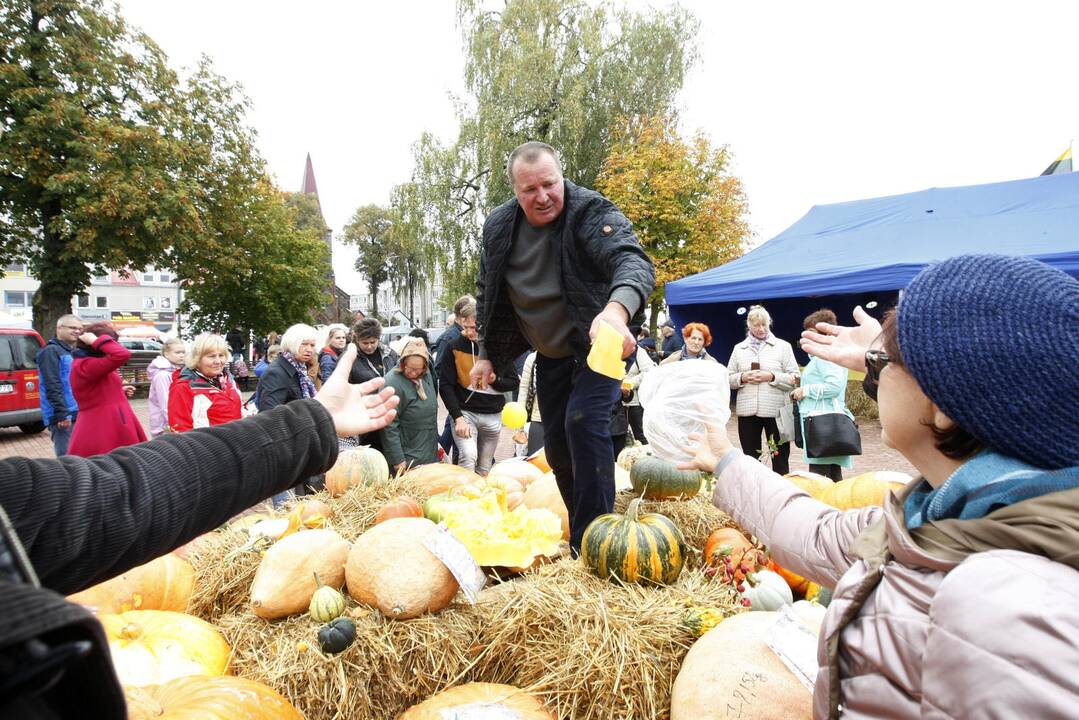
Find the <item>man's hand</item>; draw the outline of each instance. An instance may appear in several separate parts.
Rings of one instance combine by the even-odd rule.
[[[601,322],[605,322],[620,333],[623,337],[623,346],[622,359],[627,359],[636,349],[636,339],[628,328],[629,314],[625,307],[616,302],[608,302],[604,309],[593,319],[589,333],[590,338],[593,342],[597,336]]]
[[[494,382],[496,378],[491,361],[486,359],[476,360],[470,373],[470,377],[471,385],[478,389],[487,389],[490,384]]]
[[[854,309],[853,315],[857,326],[853,327],[840,326],[827,323],[817,323],[816,331],[806,330],[802,332],[801,348],[809,354],[833,362],[850,370],[865,372],[865,354],[874,340],[881,334],[881,324],[859,306]]]
[[[467,439],[471,437],[471,426],[464,417],[458,417],[455,422],[455,434],[462,439]]]
[[[337,434],[342,438],[363,434],[384,428],[393,421],[399,401],[392,388],[382,388],[385,382],[381,376],[356,386],[348,383],[348,377],[357,355],[356,345],[350,344],[339,360],[335,369],[315,397],[331,414]]]
[[[57,428],[63,429],[67,429],[71,427],[72,423],[71,419],[67,419],[56,422]]]
[[[395,475],[399,475],[404,473],[407,469],[407,461],[402,461],[394,466],[393,470]]]
[[[129,398],[133,397],[136,389],[134,385],[126,384],[122,385],[125,395]]]

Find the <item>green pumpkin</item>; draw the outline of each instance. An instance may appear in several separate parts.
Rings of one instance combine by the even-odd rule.
[[[345,600],[343,594],[334,588],[323,585],[316,572],[315,577],[318,586],[309,604],[309,614],[312,619],[318,622],[328,622],[341,615],[345,608]]]
[[[642,497],[649,500],[690,499],[697,495],[701,487],[702,475],[701,471],[685,471],[677,469],[673,462],[654,456],[647,455],[638,458],[633,464],[629,474],[633,490]]]
[[[448,510],[468,502],[469,499],[452,491],[438,494],[432,496],[425,501],[423,505],[423,513],[424,517],[437,524],[443,520],[445,515]]]
[[[338,617],[318,630],[318,641],[322,651],[332,655],[343,651],[355,640],[356,630],[354,622],[348,618]]]
[[[685,561],[686,547],[682,533],[670,519],[657,513],[638,514],[641,498],[636,498],[630,502],[625,516],[614,513],[598,516],[586,529],[582,541],[581,556],[586,565],[593,573],[602,578],[616,577],[628,583],[672,584],[679,577]]]

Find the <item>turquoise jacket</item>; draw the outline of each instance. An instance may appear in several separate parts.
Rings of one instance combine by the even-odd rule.
[[[802,435],[805,436],[804,417],[815,414],[840,411],[853,419],[852,415],[845,407],[845,393],[847,385],[848,371],[837,364],[814,357],[810,361],[801,375],[801,386],[805,391],[805,396],[799,403],[798,409],[802,424]],[[807,452],[805,459],[808,464],[837,464],[846,469],[852,469],[852,462],[850,456],[811,458]]]

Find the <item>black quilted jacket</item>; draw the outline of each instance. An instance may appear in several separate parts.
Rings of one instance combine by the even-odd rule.
[[[164,554],[226,522],[229,518],[258,502],[332,466],[339,449],[331,417],[316,400],[300,400],[255,416],[206,429],[166,434],[153,440],[90,458],[72,457],[38,460],[15,458],[0,460],[0,496],[10,524],[2,536],[17,535],[41,587],[13,578],[10,543],[0,540],[0,688],[0,719],[72,718],[123,719],[127,715],[123,693],[110,661],[103,627],[88,611],[63,598]],[[83,643],[90,651],[81,661],[70,663],[62,674],[51,668],[15,688],[5,687],[22,672],[43,667],[29,655],[32,648],[53,648],[44,656],[54,658],[70,643]]]
[[[561,244],[562,286],[570,318],[578,330],[570,341],[576,355],[583,361],[590,349],[588,333],[593,320],[606,304],[614,288],[624,285],[640,295],[640,308],[629,324],[638,326],[643,323],[643,308],[654,287],[655,277],[654,266],[637,239],[630,222],[615,205],[598,193],[565,181],[565,198],[563,211],[558,220]],[[496,370],[530,348],[521,330],[504,285],[504,274],[517,224],[524,216],[515,197],[492,211],[484,224],[482,253],[477,286],[478,326],[488,356]]]

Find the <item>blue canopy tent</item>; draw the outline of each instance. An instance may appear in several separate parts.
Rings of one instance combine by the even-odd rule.
[[[745,312],[751,304],[763,304],[773,317],[775,335],[797,344],[805,315],[825,306],[834,310],[842,323],[849,323],[853,307],[875,303],[874,316],[896,304],[898,293],[927,264],[961,254],[987,252],[1034,257],[1079,278],[1079,172],[976,186],[930,189],[914,193],[814,207],[796,223],[766,243],[728,264],[666,284],[666,299],[677,327],[695,321],[707,323],[714,337],[709,352],[725,363],[733,346],[745,336]]]

